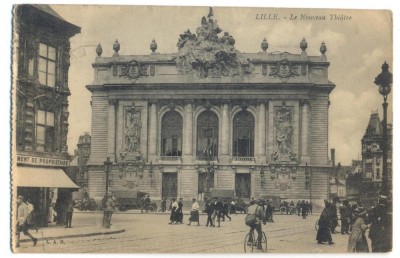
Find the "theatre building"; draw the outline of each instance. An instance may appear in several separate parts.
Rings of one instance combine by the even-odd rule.
[[[47,5],[18,5],[14,7],[13,62],[13,72],[15,76],[13,86],[13,168],[12,172],[13,196],[13,205],[15,204],[16,194],[22,194],[34,207],[34,223],[38,226],[47,226],[49,222],[48,213],[51,202],[57,200],[60,207],[72,189],[77,187],[68,177],[64,171],[69,165],[69,158],[67,145],[68,123],[68,97],[70,93],[68,86],[68,77],[70,49],[69,39],[80,32],[80,28],[66,21]]]
[[[118,52],[124,46],[117,41],[113,44],[114,56],[103,57],[101,44],[97,49],[97,56],[93,64],[95,80],[87,86],[92,95],[91,104],[92,110],[91,153],[88,165],[88,187],[90,196],[99,199],[105,195],[106,177],[104,162],[108,156],[111,161],[109,176],[109,190],[138,190],[148,192],[153,199],[165,197],[201,198],[212,189],[232,189],[237,197],[247,199],[265,194],[296,200],[301,199],[319,201],[329,197],[328,126],[329,93],[336,87],[328,78],[329,63],[325,54],[327,49],[323,42],[320,47],[320,56],[307,55],[307,41],[299,39],[299,53],[269,53],[267,40],[260,39],[261,52],[241,53],[235,47],[235,39],[227,32],[223,32],[210,12],[208,18],[203,17],[194,34],[188,30],[177,36],[177,53],[157,54],[157,42],[152,40],[149,55],[123,55]]]

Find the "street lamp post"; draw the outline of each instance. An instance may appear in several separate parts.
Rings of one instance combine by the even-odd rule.
[[[106,187],[105,196],[103,200],[103,205],[105,206],[108,200],[108,196],[109,180],[109,174],[111,170],[111,168],[112,162],[111,162],[109,157],[108,156],[106,161],[104,161],[104,169],[106,176]],[[112,212],[108,210],[107,207],[103,207],[103,220],[102,227],[105,228],[110,228],[111,213]]]
[[[108,156],[106,161],[104,161],[104,169],[106,176],[106,188],[105,195],[108,199],[109,180],[109,174],[111,170],[111,168],[112,162],[111,162],[109,157]]]
[[[387,161],[387,149],[388,145],[387,140],[388,142],[387,135],[387,105],[388,107],[387,98],[388,94],[391,92],[392,78],[392,73],[389,72],[389,66],[386,62],[381,66],[382,72],[376,77],[374,82],[379,88],[379,92],[383,97],[384,101],[382,105],[383,107],[383,139],[381,144],[383,153],[382,174],[382,181],[381,194],[388,196],[389,194],[388,178]]]

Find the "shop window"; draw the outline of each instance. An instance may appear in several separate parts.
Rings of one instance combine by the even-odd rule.
[[[53,87],[55,86],[56,70],[56,48],[46,45],[47,44],[40,43],[39,48],[39,55],[38,72],[39,82],[43,85]]]
[[[55,150],[55,138],[54,117],[54,113],[40,110],[39,109],[37,113],[36,126],[36,137],[37,151],[40,151],[51,152]]]
[[[181,116],[178,112],[174,111],[169,111],[164,115],[162,119],[161,132],[161,156],[182,156],[182,135],[183,121]]]
[[[197,143],[196,154],[199,159],[205,159],[209,158],[213,159],[213,158],[218,156],[218,130],[219,126],[218,125],[219,121],[217,116],[214,112],[210,111],[203,111],[199,116],[197,120]]]
[[[235,115],[233,122],[233,155],[239,157],[254,157],[254,131],[255,123],[253,115],[249,112],[245,110],[242,110]]]

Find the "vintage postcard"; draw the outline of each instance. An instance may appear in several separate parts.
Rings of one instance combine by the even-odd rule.
[[[393,33],[391,10],[311,9],[212,7],[17,4],[13,8],[12,167],[12,250],[16,253],[311,253],[386,252],[392,251],[392,143],[393,107],[392,95]]]

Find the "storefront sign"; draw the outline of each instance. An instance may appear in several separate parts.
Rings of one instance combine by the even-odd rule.
[[[17,164],[21,164],[34,165],[42,166],[61,167],[68,167],[70,162],[69,160],[59,159],[50,158],[33,156],[17,155]]]

